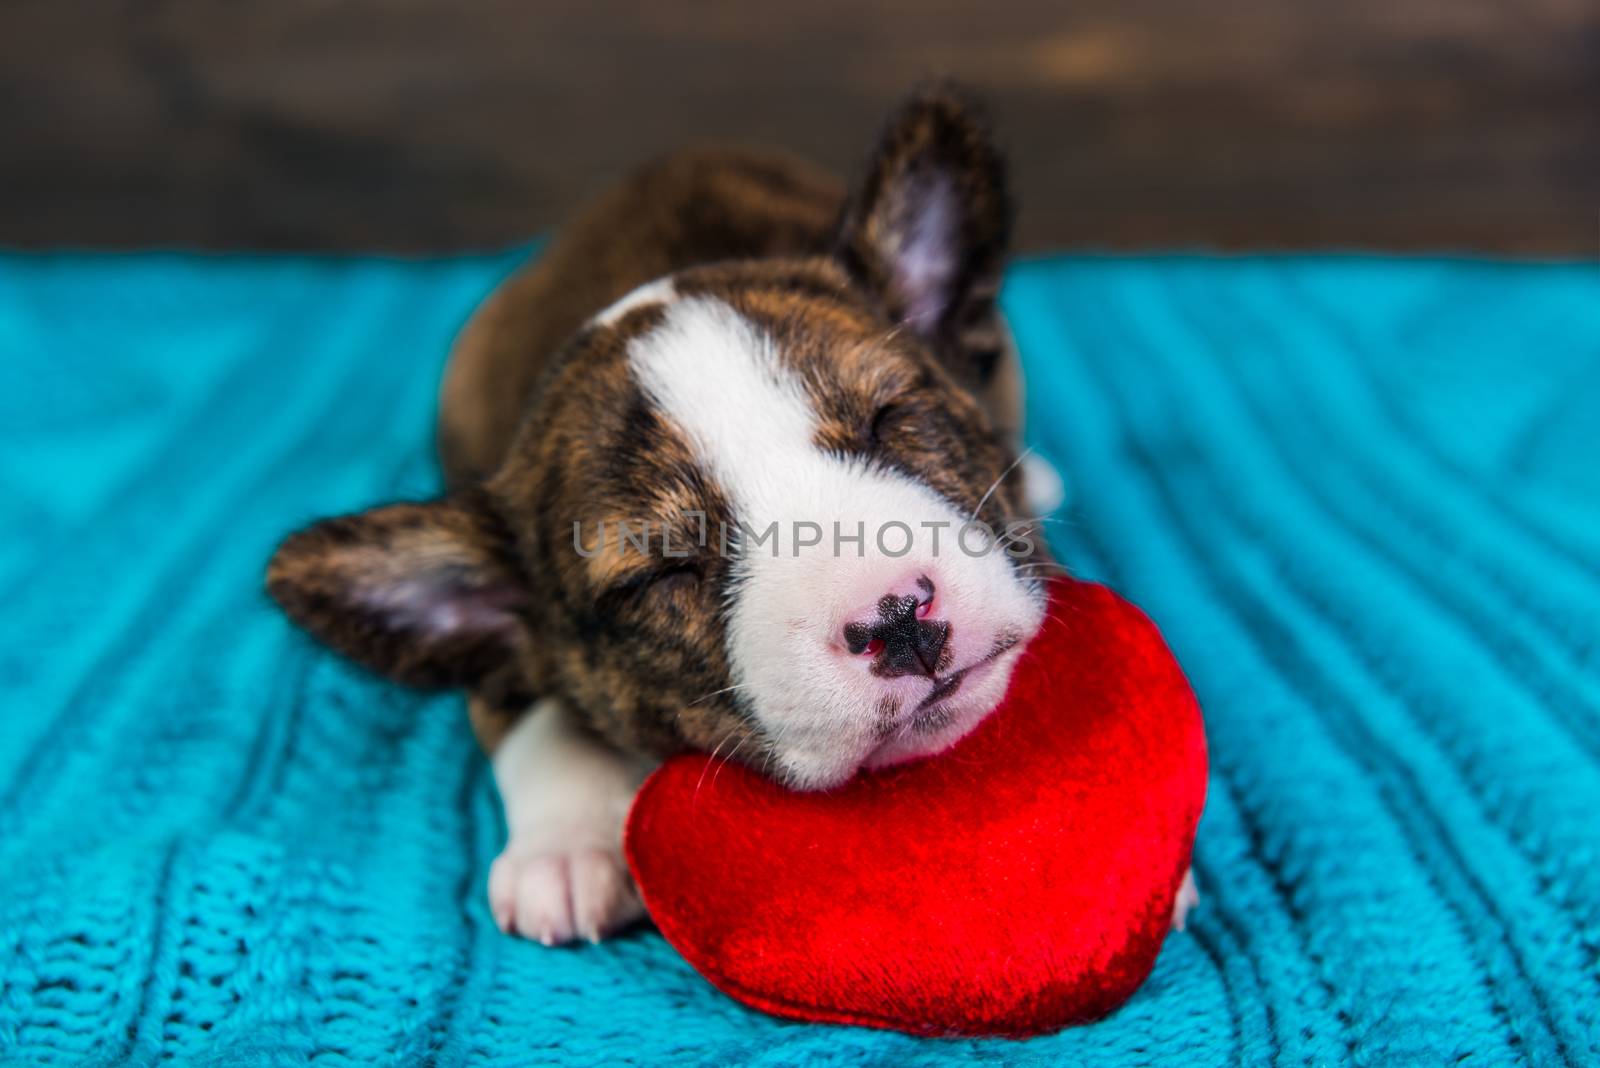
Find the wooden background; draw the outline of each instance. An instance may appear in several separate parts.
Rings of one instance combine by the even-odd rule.
[[[0,245],[176,246],[428,250],[506,244],[554,224],[591,190],[641,158],[689,140],[742,139],[787,145],[841,168],[853,166],[892,99],[921,77],[953,73],[986,93],[1015,161],[1024,247],[1386,247],[1592,254],[1600,237],[1600,0],[1069,0],[990,0],[952,5],[919,0],[622,4],[576,0],[7,0],[0,8]]]

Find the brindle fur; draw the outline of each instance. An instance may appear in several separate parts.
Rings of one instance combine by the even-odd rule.
[[[966,103],[945,88],[916,95],[893,120],[854,195],[831,177],[789,156],[697,150],[651,165],[589,207],[534,263],[488,298],[458,339],[442,390],[439,444],[452,495],[431,505],[401,505],[319,524],[286,540],[269,568],[269,589],[294,619],[344,654],[408,684],[467,686],[478,736],[491,750],[532,695],[559,694],[602,736],[623,748],[660,755],[686,747],[730,750],[755,740],[742,759],[759,757],[760,744],[728,679],[723,610],[731,562],[715,551],[717,528],[736,517],[674,428],[659,418],[628,372],[627,345],[661,319],[661,307],[645,304],[603,327],[591,317],[640,285],[672,273],[677,294],[715,296],[760,326],[805,384],[821,417],[816,442],[839,453],[864,455],[919,477],[966,514],[1014,461],[1016,375],[999,357],[1005,333],[993,303],[1011,218],[999,158]],[[891,260],[915,222],[910,201],[931,181],[945,182],[961,212],[959,272],[943,312],[935,320],[907,323]],[[381,593],[382,582],[422,574],[423,589],[445,588],[474,614],[470,636],[438,637],[396,618]],[[688,558],[667,560],[611,550],[588,556],[573,551],[573,527],[647,518],[673,526],[674,545],[694,547]],[[997,525],[1017,515],[1014,479],[1004,479],[981,517]],[[683,515],[704,512],[713,533],[705,549]]]
[[[442,390],[439,447],[449,481],[459,486],[489,476],[499,465],[537,384],[567,342],[591,316],[642,284],[692,265],[721,261],[816,254],[826,250],[844,200],[844,184],[798,157],[732,149],[699,149],[680,152],[645,167],[584,209],[530,266],[508,280],[483,304],[465,327],[452,352]]]

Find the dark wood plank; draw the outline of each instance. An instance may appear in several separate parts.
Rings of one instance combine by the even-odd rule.
[[[1600,218],[1600,0],[1383,0],[1184,3],[1177,0],[1009,0],[957,5],[900,0],[807,3],[530,3],[526,0],[137,0],[122,5],[14,0],[0,7],[0,243],[419,250],[505,244],[552,225],[593,189],[641,158],[693,139],[782,143],[839,167],[851,167],[894,97],[928,74],[956,74],[988,94],[1015,161],[1025,247],[1353,247],[1474,249],[1573,254],[1594,252]]]

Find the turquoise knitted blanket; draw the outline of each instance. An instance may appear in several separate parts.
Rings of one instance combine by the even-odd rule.
[[[1071,483],[1052,539],[1078,571],[1119,587],[1160,622],[1200,694],[1212,737],[1213,779],[1195,862],[1205,901],[1133,1002],[1105,1022],[1032,1041],[922,1041],[876,1031],[779,1023],[721,997],[648,930],[595,947],[553,950],[501,936],[485,909],[484,876],[503,835],[492,782],[455,699],[403,693],[343,664],[292,631],[261,594],[262,567],[278,536],[311,518],[436,489],[430,438],[435,389],[450,336],[517,255],[419,260],[0,255],[0,591],[0,1062],[7,1064],[945,1064],[1597,1064],[1600,1055],[1600,279],[1594,266],[1360,259],[1066,258],[1020,264],[1004,296],[1030,372],[1032,438]]]

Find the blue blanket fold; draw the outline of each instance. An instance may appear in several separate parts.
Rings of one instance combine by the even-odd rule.
[[[584,949],[553,950],[501,936],[487,914],[483,880],[503,833],[492,781],[454,698],[420,697],[373,680],[294,633],[261,594],[262,566],[279,536],[314,517],[437,491],[431,419],[447,345],[476,302],[521,259],[520,253],[420,261],[80,254],[0,256],[0,940],[0,1064],[923,1064],[1600,1064],[1600,277],[1593,266],[1353,258],[1058,258],[1019,264],[1003,297],[1028,368],[1031,440],[1066,473],[1070,501],[1047,529],[1076,571],[1119,587],[1160,623],[1200,694],[1212,738],[1213,787],[1195,858],[1204,902],[1133,1002],[1105,1022],[1030,1041],[941,1041],[775,1021],[719,996],[650,931]]]

